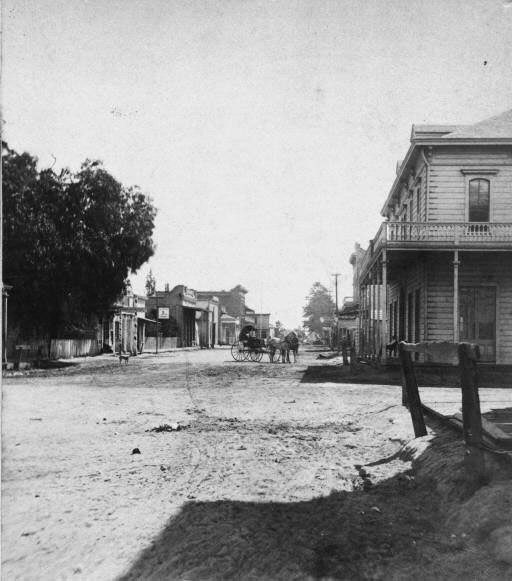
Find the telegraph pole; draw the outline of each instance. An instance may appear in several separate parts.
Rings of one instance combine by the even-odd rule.
[[[335,276],[335,338],[334,336],[335,342],[335,347],[339,350],[339,332],[338,309],[338,278],[340,275],[340,273],[335,273],[331,276]]]
[[[338,277],[342,274],[338,273],[333,273],[335,274],[331,275],[335,277],[335,309],[336,317],[338,314]]]
[[[157,312],[156,321],[156,349],[155,354],[158,354],[159,331],[159,314],[158,299],[158,295],[155,289],[156,305],[156,314]]]

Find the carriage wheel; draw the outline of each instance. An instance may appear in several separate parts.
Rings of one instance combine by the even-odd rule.
[[[244,361],[247,357],[247,353],[244,345],[242,341],[238,341],[232,345],[231,349],[231,353],[234,360],[239,362]]]
[[[262,360],[263,356],[263,352],[259,350],[252,350],[249,352],[249,356],[252,362],[259,362]]]

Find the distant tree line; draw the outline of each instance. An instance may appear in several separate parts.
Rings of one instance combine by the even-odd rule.
[[[150,199],[136,187],[126,188],[107,171],[99,161],[86,160],[75,174],[66,168],[57,173],[50,169],[38,170],[37,159],[28,153],[17,153],[2,141],[3,199],[3,282],[13,287],[9,297],[9,317],[23,332],[41,336],[62,337],[78,333],[87,326],[91,318],[103,316],[125,289],[128,274],[136,272],[154,253],[153,233],[156,211]]]
[[[327,288],[319,282],[315,282],[306,298],[306,304],[303,310],[304,322],[304,326],[310,332],[316,332],[322,337],[322,327],[326,325],[330,325],[335,309],[335,304]]]

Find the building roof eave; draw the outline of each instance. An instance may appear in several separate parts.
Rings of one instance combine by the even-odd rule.
[[[417,143],[412,142],[406,155],[402,163],[396,176],[386,200],[381,210],[380,214],[384,217],[386,216],[386,211],[392,200],[400,183],[402,182],[404,173],[410,162],[416,149]]]
[[[403,180],[405,171],[407,170],[414,155],[419,147],[469,145],[512,145],[512,138],[508,137],[451,137],[449,133],[443,137],[423,137],[420,139],[413,139],[406,156],[400,166],[399,170],[384,204],[380,212],[383,217],[386,217],[386,211],[391,203],[397,191],[398,187]]]

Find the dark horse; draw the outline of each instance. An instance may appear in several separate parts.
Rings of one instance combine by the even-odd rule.
[[[281,358],[282,363],[291,363],[290,356],[290,351],[293,352],[295,363],[297,361],[297,357],[299,345],[298,337],[294,332],[290,332],[283,339],[273,338],[268,341],[268,349],[271,362],[274,362],[275,353],[279,351],[277,361]]]
[[[292,352],[294,359],[294,364],[297,360],[299,347],[299,340],[295,332],[292,331],[285,336],[285,340],[289,346],[289,350],[287,354],[287,361],[290,362],[290,352]]]

